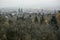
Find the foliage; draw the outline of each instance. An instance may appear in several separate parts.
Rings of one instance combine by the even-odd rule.
[[[32,24],[31,19],[25,18],[27,19],[21,18],[19,19],[18,17],[18,20],[14,21],[7,19],[3,17],[0,17],[0,40],[56,40],[60,40],[59,37],[60,37],[59,32],[59,30],[55,30],[51,28],[51,24],[50,23],[47,27],[44,23],[44,22],[43,23],[43,24],[40,25],[39,23]],[[37,21],[38,23],[38,18],[37,17],[34,18],[36,23]],[[43,16],[42,15],[42,20],[40,21],[45,21],[44,20]],[[8,20],[8,21],[7,22],[7,20]],[[53,26],[52,25],[52,27],[53,27]],[[57,38],[58,38],[59,39],[57,39]]]

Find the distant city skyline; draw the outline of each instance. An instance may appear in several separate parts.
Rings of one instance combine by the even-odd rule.
[[[19,8],[17,7],[22,8],[49,8],[50,9],[51,8],[60,9],[60,0],[0,0],[0,8],[4,8],[11,7],[16,7]]]

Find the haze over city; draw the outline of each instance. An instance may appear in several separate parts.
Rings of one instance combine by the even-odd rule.
[[[19,8],[17,7],[22,8],[51,8],[60,9],[60,0],[0,0],[0,8],[5,8],[12,7],[16,7]]]

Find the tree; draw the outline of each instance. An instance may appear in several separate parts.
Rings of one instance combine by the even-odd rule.
[[[42,15],[41,18],[41,25],[44,21],[44,17],[43,16],[45,15]]]
[[[55,16],[52,16],[51,22],[51,26],[52,24],[56,30],[59,29],[58,24],[57,26],[57,21]]]
[[[38,22],[38,19],[36,15],[35,20],[35,22]]]

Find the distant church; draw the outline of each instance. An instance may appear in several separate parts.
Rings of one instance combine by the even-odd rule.
[[[18,11],[18,15],[16,16],[21,17],[23,16],[23,9],[22,8],[20,9],[19,7]]]
[[[22,14],[23,13],[23,9],[21,8],[22,9],[19,8],[18,10],[18,14]]]

